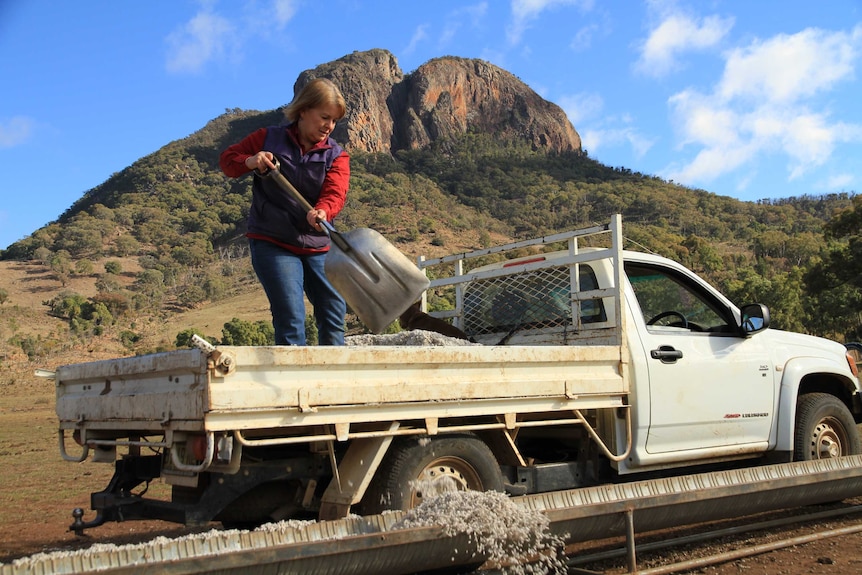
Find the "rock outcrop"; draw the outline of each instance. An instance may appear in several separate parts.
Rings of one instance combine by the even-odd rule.
[[[338,142],[348,148],[356,148],[371,152],[392,151],[392,142],[396,119],[389,110],[389,102],[393,88],[403,83],[403,75],[394,56],[385,50],[372,50],[365,52],[356,52],[302,73],[297,80],[294,87],[296,93],[310,80],[317,77],[329,78],[339,86],[348,104],[348,114],[345,120],[339,124],[333,135]]]
[[[296,91],[314,77],[327,77],[339,85],[348,103],[348,117],[335,129],[334,138],[349,149],[382,152],[421,148],[437,140],[451,138],[471,131],[494,134],[498,139],[527,141],[536,149],[551,151],[581,151],[580,137],[560,107],[544,99],[510,73],[483,60],[448,57],[435,58],[405,76],[393,55],[386,50],[377,49],[351,54],[302,73],[295,83]]]

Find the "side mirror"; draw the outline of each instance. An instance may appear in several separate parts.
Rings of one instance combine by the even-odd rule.
[[[749,336],[768,328],[770,323],[770,317],[768,308],[762,304],[755,303],[744,305],[741,309],[740,330],[744,335]]]

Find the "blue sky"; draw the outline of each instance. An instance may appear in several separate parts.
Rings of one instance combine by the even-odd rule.
[[[196,131],[229,108],[269,110],[290,102],[294,81],[301,72],[356,51],[380,48],[393,52],[405,74],[432,58],[448,55],[486,60],[511,72],[544,97],[565,109],[591,157],[607,165],[626,168],[743,200],[862,191],[862,0],[703,0],[603,2],[599,0],[549,0],[398,2],[378,0],[213,0],[83,1],[0,0],[0,250],[56,219],[82,195],[138,159]]]

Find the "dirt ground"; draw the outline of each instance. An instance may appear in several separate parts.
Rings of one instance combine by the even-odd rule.
[[[30,385],[30,393],[23,396],[8,394],[8,388],[0,391],[0,514],[0,562],[27,555],[59,549],[77,549],[101,542],[129,542],[147,540],[159,534],[189,532],[172,525],[159,522],[134,522],[110,524],[90,531],[81,539],[67,529],[72,522],[72,509],[79,507],[85,510],[84,520],[92,520],[96,514],[90,510],[89,493],[105,488],[113,471],[111,464],[72,463],[61,460],[57,444],[57,427],[53,407],[53,388],[49,382]]]

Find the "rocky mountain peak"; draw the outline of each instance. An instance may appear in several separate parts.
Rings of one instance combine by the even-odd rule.
[[[404,75],[395,57],[387,50],[376,49],[363,52],[356,52],[302,73],[293,87],[298,90],[314,77],[327,77],[339,85],[348,103],[347,117],[334,132],[335,139],[348,148],[377,152],[421,148],[436,140],[449,138],[471,131],[494,134],[498,139],[527,141],[536,149],[551,151],[581,151],[580,137],[560,107],[544,99],[512,74],[483,60],[452,57],[436,58],[422,65],[410,74]]]

